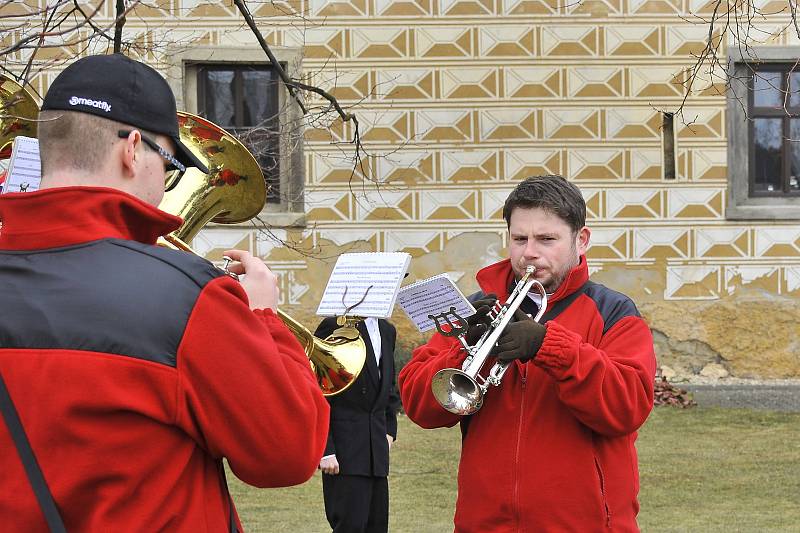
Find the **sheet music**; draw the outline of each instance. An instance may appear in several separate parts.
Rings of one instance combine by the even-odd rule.
[[[401,252],[373,252],[371,253],[351,253],[343,254],[339,257],[330,277],[316,314],[322,316],[338,316],[345,313],[346,308],[353,305],[366,295],[364,301],[348,313],[350,315],[380,318],[390,318],[399,289],[411,259],[410,254]]]
[[[41,170],[38,139],[24,136],[16,136],[13,142],[12,153],[6,178],[2,188],[2,193],[13,192],[31,192],[39,189],[41,178]]]
[[[446,273],[443,273],[412,284],[402,288],[399,292],[397,302],[416,326],[421,333],[434,328],[436,323],[428,315],[441,313],[455,306],[457,314],[464,318],[475,313],[475,309]]]

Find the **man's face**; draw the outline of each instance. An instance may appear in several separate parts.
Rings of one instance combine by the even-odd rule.
[[[521,278],[524,274],[527,266],[532,265],[536,268],[534,276],[545,288],[548,293],[554,293],[564,280],[571,269],[579,264],[580,257],[588,249],[590,230],[584,226],[575,234],[566,222],[553,213],[540,208],[515,208],[511,213],[509,227],[509,253],[512,267],[517,278]]]

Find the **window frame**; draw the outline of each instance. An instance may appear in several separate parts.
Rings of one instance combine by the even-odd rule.
[[[756,145],[753,141],[749,143],[749,148],[748,191],[749,197],[774,197],[778,198],[800,196],[800,191],[792,192],[788,190],[791,167],[791,154],[787,147],[791,145],[791,120],[800,120],[800,106],[791,107],[787,104],[783,109],[767,107],[755,107],[755,90],[748,91],[748,114],[752,120],[748,122],[748,139],[754,139],[755,119],[781,119],[782,142],[781,157],[782,172],[780,178],[780,190],[774,191],[756,191],[756,184],[755,151]],[[781,73],[781,82],[779,90],[783,94],[785,99],[789,89],[788,75],[793,72],[800,73],[795,62],[771,63],[755,67],[753,71],[754,76],[758,73]]]
[[[754,71],[773,71],[781,66],[795,64],[800,56],[800,47],[751,47],[744,50],[733,48],[728,51],[728,77],[729,83],[726,104],[727,148],[727,173],[728,181],[726,211],[726,218],[734,220],[800,220],[800,195],[779,193],[780,194],[756,193],[752,189],[754,182],[751,178],[753,174],[755,145],[752,141],[753,118],[748,115],[753,107],[753,92],[749,89]],[[784,151],[784,166],[789,155]],[[800,73],[800,64],[796,70]]]
[[[302,127],[304,119],[300,108],[289,94],[284,84],[279,80],[278,95],[279,124],[282,131],[292,131],[294,135],[281,135],[279,149],[280,202],[267,202],[259,215],[262,221],[272,227],[304,227],[306,223],[304,208],[304,189],[305,177]],[[173,88],[178,109],[197,114],[198,110],[198,68],[204,65],[234,66],[261,65],[268,67],[270,63],[263,50],[257,47],[194,46],[190,48],[169,48],[165,57],[168,61],[167,80]],[[302,70],[302,49],[293,47],[275,47],[271,50],[291,78],[299,78]],[[242,225],[253,225],[249,222]]]
[[[233,125],[225,124],[213,121],[237,137],[246,132],[252,130],[253,126],[245,125],[243,121],[245,113],[244,104],[246,98],[242,73],[250,69],[258,69],[263,72],[270,72],[270,82],[275,84],[275,100],[269,103],[267,114],[272,114],[278,122],[280,118],[279,95],[281,81],[276,71],[263,63],[198,63],[194,65],[197,70],[197,94],[199,115],[209,117],[205,106],[208,89],[208,78],[201,75],[202,71],[223,70],[231,70],[234,74],[233,84],[234,94],[234,110]],[[268,156],[277,168],[277,172],[270,172],[264,169],[263,161],[256,153],[252,153],[262,166],[268,186],[277,185],[278,197],[272,196],[268,193],[267,202],[275,204],[281,201],[281,188],[280,169],[281,161],[279,144],[270,144],[270,149],[275,151],[278,156]],[[269,128],[276,127],[271,121]],[[285,69],[286,65],[280,65]]]

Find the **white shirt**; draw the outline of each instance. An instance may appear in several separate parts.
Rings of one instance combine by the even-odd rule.
[[[378,375],[380,378],[381,343],[381,339],[379,331],[378,318],[367,317],[364,321],[372,347],[374,352],[378,370]],[[325,455],[322,459],[326,459],[331,457],[335,457],[335,454]]]
[[[541,293],[537,291],[530,291],[532,292],[528,292],[527,296],[536,304],[537,308],[541,308],[543,297]]]
[[[378,375],[380,378],[381,345],[381,338],[379,328],[378,319],[373,317],[367,317],[364,321],[374,352],[378,371]]]

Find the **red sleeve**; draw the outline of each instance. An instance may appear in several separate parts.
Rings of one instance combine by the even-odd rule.
[[[226,275],[212,281],[202,291],[189,319],[178,353],[179,382],[177,424],[200,442],[215,457],[225,457],[234,473],[246,483],[260,487],[275,487],[299,484],[310,478],[319,464],[328,431],[329,406],[317,384],[304,351],[294,336],[271,310],[250,311],[244,289]]]
[[[431,388],[433,376],[440,370],[446,368],[461,368],[465,354],[460,344],[456,340],[447,338],[437,333],[428,343],[415,349],[410,360],[401,371],[398,376],[398,383],[402,404],[408,417],[415,423],[424,428],[451,427],[460,421],[461,417],[445,410],[434,397]]]
[[[596,432],[608,436],[619,436],[634,432],[644,423],[653,406],[656,363],[652,335],[644,320],[635,316],[629,316],[618,321],[602,338],[597,347],[582,341],[581,336],[555,321],[549,321],[543,343],[534,361],[555,379],[560,400],[570,409],[581,422]]]

